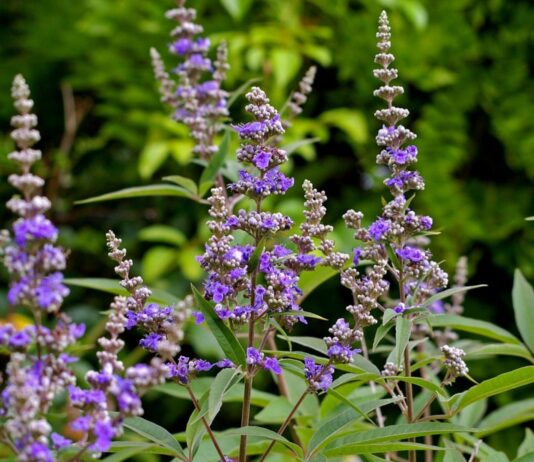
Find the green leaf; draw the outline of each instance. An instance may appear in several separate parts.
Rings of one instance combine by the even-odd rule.
[[[481,438],[505,428],[516,425],[534,418],[534,399],[524,399],[506,405],[494,411],[488,415],[477,426],[482,429],[475,434]]]
[[[226,131],[224,135],[218,150],[213,156],[210,162],[203,171],[199,183],[199,188],[198,188],[200,196],[203,197],[213,184],[215,179],[219,173],[229,150],[230,138],[230,131]]]
[[[184,244],[187,240],[186,236],[179,230],[173,227],[165,225],[153,225],[142,229],[138,235],[139,239],[143,241],[165,243],[174,245],[178,247]]]
[[[289,441],[287,439],[275,432],[261,427],[253,426],[247,426],[236,429],[232,429],[224,432],[223,435],[245,435],[251,437],[258,437],[264,439],[273,440],[277,442],[281,443],[298,455],[302,455],[302,451],[300,447],[296,444]]]
[[[138,170],[141,178],[146,179],[150,178],[154,173],[165,161],[170,153],[169,144],[167,140],[159,140],[155,141],[149,141],[142,150],[139,156],[138,165]]]
[[[516,269],[514,275],[514,281],[512,293],[512,298],[516,324],[523,340],[530,350],[530,351],[534,353],[534,289],[527,281],[519,269]]]
[[[240,21],[246,14],[250,8],[252,4],[252,0],[220,0],[222,5],[232,17],[234,19]]]
[[[469,286],[457,287],[453,287],[443,291],[437,293],[427,299],[422,305],[423,307],[427,307],[431,305],[435,302],[443,299],[455,294],[465,292],[474,289],[478,288],[487,287],[486,283],[481,285]]]
[[[521,357],[531,361],[532,356],[528,349],[522,344],[521,345],[505,343],[506,344],[498,343],[493,344],[482,344],[477,346],[472,349],[466,349],[466,359],[470,360],[499,355]]]
[[[295,316],[299,316],[316,319],[324,321],[327,321],[327,319],[315,313],[307,311],[299,310],[293,310],[291,311],[287,311],[278,313],[274,313],[271,315],[276,317]]]
[[[208,408],[208,415],[210,420],[213,420],[218,413],[222,405],[224,396],[236,382],[236,378],[239,379],[239,372],[234,369],[223,369],[216,376],[209,391]]]
[[[470,428],[449,423],[424,422],[426,423],[421,423],[394,425],[386,427],[363,431],[346,436],[336,442],[335,445],[338,446],[351,444],[378,443],[405,439],[428,435],[432,435],[465,432],[473,432]]]
[[[143,256],[142,261],[142,274],[145,282],[150,284],[155,282],[163,275],[176,266],[177,254],[176,249],[168,246],[154,246],[147,250]]]
[[[525,436],[521,444],[518,449],[517,454],[518,457],[524,456],[528,454],[534,455],[534,433],[529,428],[525,428]]]
[[[474,386],[467,391],[460,394],[455,395],[450,398],[449,403],[453,403],[455,413],[472,403],[504,392],[510,390],[524,386],[534,382],[534,366],[528,366],[508,372],[499,375]]]
[[[161,178],[165,181],[171,182],[183,187],[194,195],[198,195],[198,189],[196,183],[192,179],[178,175],[171,175],[173,176],[168,176]]]
[[[354,444],[346,445],[326,450],[324,453],[327,457],[333,457],[345,455],[371,454],[378,453],[383,453],[391,451],[422,450],[444,450],[436,446],[418,443],[402,442],[385,442],[387,443],[373,444]]]
[[[248,90],[253,84],[258,82],[262,80],[261,78],[252,78],[247,81],[231,93],[228,99],[228,107],[231,107],[236,100],[240,96]]]
[[[162,184],[154,184],[156,185],[151,185],[132,187],[90,198],[75,202],[75,204],[85,204],[105,201],[139,197],[162,196],[192,197],[191,193],[184,188],[178,186]]]
[[[354,143],[358,144],[365,143],[369,137],[369,131],[366,118],[361,111],[345,108],[338,108],[323,112],[320,116],[320,120],[324,123],[334,126],[345,132]]]
[[[254,418],[256,421],[269,424],[281,424],[287,417],[292,410],[292,406],[287,399],[283,396],[279,396],[271,401],[265,408],[255,415]]]
[[[179,442],[164,428],[152,422],[140,417],[129,417],[124,420],[123,426],[144,437],[162,446],[172,450],[176,455],[185,456],[184,452]]]
[[[198,290],[192,284],[192,290],[197,308],[204,314],[208,326],[225,354],[234,364],[246,367],[246,358],[244,349],[228,326],[219,318],[215,312],[211,303],[205,300]]]
[[[303,139],[282,147],[282,149],[286,151],[287,155],[289,155],[296,151],[301,147],[316,143],[320,141],[320,138],[316,137],[312,138],[309,138]]]
[[[395,379],[407,383],[411,383],[420,387],[428,390],[436,394],[444,397],[448,396],[445,390],[440,386],[428,380],[418,377],[414,377],[396,376]]]
[[[424,320],[429,322],[432,327],[449,327],[453,329],[472,333],[503,342],[517,344],[521,344],[520,340],[504,329],[491,323],[461,316],[446,314],[436,314],[428,317]]]
[[[116,295],[128,295],[128,292],[122,288],[117,280],[104,278],[68,278],[63,281],[68,285],[93,289]],[[166,305],[172,305],[177,303],[181,300],[174,295],[160,289],[151,289],[153,294],[149,297],[149,301]]]
[[[458,449],[454,448],[448,448],[444,456],[443,461],[444,462],[466,462],[465,459],[462,454]]]
[[[299,280],[299,287],[302,291],[302,294],[299,299],[299,304],[318,287],[326,281],[330,279],[338,273],[338,271],[328,267],[321,266],[312,271],[305,272],[300,275]]]
[[[402,316],[398,316],[396,319],[396,340],[394,349],[392,353],[392,357],[394,357],[395,363],[400,368],[403,363],[403,358],[404,352],[408,345],[410,339],[412,327],[412,322],[406,318]]]
[[[305,346],[311,349],[326,355],[327,348],[323,340],[315,337],[301,336],[289,336],[290,341],[299,345]]]
[[[140,453],[145,451],[145,447],[133,447],[117,452],[102,459],[101,460],[105,462],[120,462],[130,460],[134,456]]]
[[[382,324],[383,325],[387,324],[390,321],[397,316],[398,316],[398,313],[393,310],[394,309],[389,308],[387,309],[386,309],[383,315]]]
[[[375,336],[373,341],[372,350],[375,350],[378,346],[381,341],[388,333],[395,324],[393,321],[389,321],[389,322],[383,325],[378,326],[377,330],[376,328]]]

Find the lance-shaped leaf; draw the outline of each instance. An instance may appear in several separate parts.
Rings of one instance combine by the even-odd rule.
[[[132,198],[156,196],[194,197],[193,196],[190,191],[179,186],[164,184],[157,184],[153,185],[149,185],[127,188],[117,191],[74,202],[77,204],[85,204],[113,200]]]
[[[182,448],[179,442],[164,428],[152,422],[140,417],[129,417],[124,420],[123,426],[144,437],[162,446],[172,450],[176,455],[185,456]]]
[[[243,347],[229,328],[218,316],[213,308],[213,304],[205,300],[198,290],[192,284],[192,290],[197,308],[204,314],[207,325],[225,354],[234,364],[246,367],[246,355]]]
[[[516,324],[523,340],[530,350],[530,351],[534,353],[534,289],[527,281],[519,269],[516,269],[514,275],[514,281],[512,293],[512,298]]]

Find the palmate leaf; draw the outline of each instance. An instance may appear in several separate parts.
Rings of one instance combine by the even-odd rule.
[[[123,295],[127,296],[128,292],[120,286],[119,280],[104,278],[68,278],[63,281],[68,285],[69,285],[93,289],[116,295]],[[177,303],[181,300],[170,293],[160,289],[151,289],[152,293],[148,300],[150,301],[165,305],[172,305]]]
[[[516,269],[514,275],[514,281],[512,293],[512,298],[516,324],[523,340],[530,350],[530,351],[534,353],[534,289],[527,281],[519,269]]]
[[[452,412],[456,413],[470,404],[483,399],[523,386],[534,383],[534,366],[528,366],[501,374],[474,386],[467,391],[459,394],[454,395],[448,400],[448,404],[452,407]]]
[[[246,367],[246,357],[244,349],[233,333],[223,321],[218,316],[214,311],[213,304],[204,299],[198,290],[192,284],[192,291],[197,308],[203,313],[208,326],[224,353],[234,364]]]

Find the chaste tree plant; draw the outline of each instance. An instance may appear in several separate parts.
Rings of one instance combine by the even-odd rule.
[[[0,325],[0,347],[10,358],[1,376],[0,440],[6,447],[6,459],[30,462],[143,459],[146,453],[177,461],[384,461],[500,461],[508,458],[483,442],[485,436],[532,416],[531,398],[485,415],[485,401],[490,397],[534,382],[534,365],[514,369],[478,384],[469,374],[468,361],[487,356],[510,355],[534,364],[533,310],[534,292],[518,271],[513,293],[515,313],[522,340],[496,325],[462,316],[465,291],[482,286],[467,286],[466,258],[459,260],[453,285],[428,248],[434,234],[432,217],[417,214],[413,206],[416,192],[424,189],[424,179],[414,167],[419,155],[413,132],[399,123],[410,112],[393,104],[404,88],[392,83],[399,75],[392,62],[390,25],[385,11],[379,17],[374,75],[382,85],[373,93],[387,104],[374,114],[383,124],[375,137],[379,150],[375,162],[388,168],[389,175],[384,182],[391,196],[383,201],[381,216],[366,219],[360,211],[348,210],[342,217],[356,240],[349,253],[338,250],[330,235],[334,227],[324,223],[326,195],[304,180],[303,222],[295,227],[292,217],[276,210],[274,198],[296,185],[285,169],[289,153],[282,145],[283,135],[310,95],[316,69],[310,68],[282,110],[277,110],[260,87],[246,89],[248,121],[229,124],[229,106],[241,92],[230,93],[222,88],[228,66],[225,43],[218,45],[215,59],[210,58],[211,47],[191,9],[182,0],[166,15],[177,22],[169,49],[180,59],[173,76],[167,72],[158,51],[150,50],[163,101],[172,108],[174,120],[187,126],[195,143],[194,153],[203,170],[198,181],[176,174],[164,184],[127,189],[96,198],[91,201],[154,195],[182,196],[209,206],[208,238],[198,262],[206,274],[204,283],[182,301],[163,291],[151,291],[134,271],[119,238],[110,230],[105,237],[120,283],[98,282],[95,287],[116,293],[106,316],[105,333],[96,341],[98,366],[80,378],[73,371],[86,330],[60,310],[71,285],[83,282],[63,279],[67,252],[57,244],[58,230],[45,214],[51,202],[39,192],[45,181],[30,170],[42,155],[34,146],[40,139],[29,89],[22,75],[15,76],[12,92],[17,113],[12,119],[12,137],[18,148],[8,156],[20,168],[7,181],[19,191],[6,205],[18,218],[2,236],[2,258],[11,278],[7,297],[10,307],[31,316],[32,324],[22,327],[11,324]],[[345,315],[329,321],[301,306],[315,287],[334,275],[350,293]],[[194,410],[178,435],[143,417],[143,395],[148,392],[166,394],[170,406],[182,406],[180,400],[189,400]],[[182,352],[185,326],[194,321],[217,343],[221,356],[214,362]],[[124,363],[125,332],[130,331],[149,358],[146,362]],[[225,402],[239,402],[241,416],[232,427],[221,429],[216,423]],[[322,338],[293,335],[293,330],[313,319],[329,322]],[[534,457],[533,435],[529,432],[517,452],[518,462]],[[230,158],[230,138],[240,138],[234,161]],[[257,387],[258,380],[273,382],[268,392]],[[460,338],[458,332],[475,334],[478,340]],[[328,306],[328,312],[342,313],[340,307]]]

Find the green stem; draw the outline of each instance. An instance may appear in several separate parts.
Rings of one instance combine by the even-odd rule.
[[[309,389],[306,389],[294,406],[290,413],[285,420],[279,429],[277,433],[280,435],[282,435],[300,406],[309,392]],[[273,439],[260,459],[259,462],[263,462],[266,458],[269,453],[276,443]]]
[[[203,415],[201,419],[210,438],[222,462],[225,460],[225,456],[217,441],[208,421]],[[201,408],[199,403],[190,385],[188,384],[186,387],[192,402],[194,406],[199,413],[201,412]]]
[[[244,387],[243,404],[241,422],[241,427],[249,426],[252,389],[253,380],[254,366],[248,365],[244,382]],[[247,438],[246,434],[240,437],[239,462],[246,462],[247,458],[246,454]],[[248,347],[253,346],[254,340],[254,319],[252,315],[249,321],[248,340]],[[255,282],[255,272],[253,278],[252,288],[251,305],[253,306],[254,302]]]

